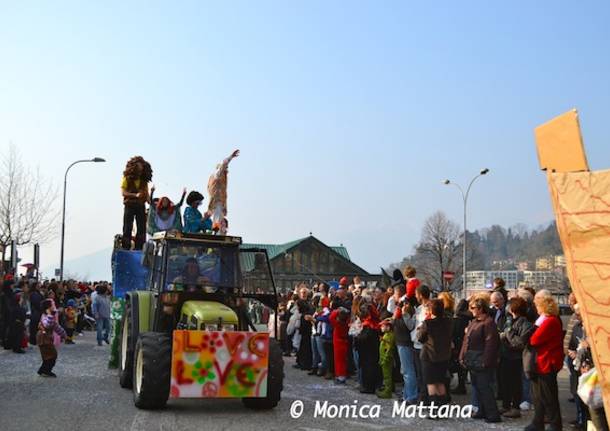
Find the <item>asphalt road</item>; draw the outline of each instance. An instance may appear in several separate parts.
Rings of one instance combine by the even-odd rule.
[[[107,368],[109,346],[97,347],[93,332],[76,339],[77,344],[61,346],[56,369],[57,379],[39,377],[36,373],[41,358],[37,349],[31,347],[23,356],[7,351],[0,351],[0,431],[27,430],[62,430],[144,431],[195,430],[285,430],[290,429],[307,431],[322,430],[402,430],[406,429],[431,430],[522,430],[533,414],[529,411],[523,418],[490,425],[480,421],[469,419],[432,420],[424,418],[407,418],[393,417],[394,400],[379,400],[374,396],[357,393],[354,382],[341,386],[292,368],[293,359],[288,357],[285,368],[286,374],[282,401],[275,410],[260,412],[245,409],[239,400],[171,400],[164,411],[142,411],[133,406],[131,391],[120,388],[116,372]],[[333,415],[334,406],[347,405],[360,407],[364,405],[379,406],[379,417],[367,419],[348,417],[338,418],[314,417],[316,402],[321,409],[328,400],[326,414]],[[574,405],[563,402],[562,407],[566,427],[574,412]],[[299,400],[303,403],[302,416],[297,419],[291,418],[291,406]],[[567,382],[564,375],[560,380],[562,402],[567,400]],[[461,404],[468,404],[467,396],[454,399]],[[363,412],[375,415],[376,411],[365,408]]]

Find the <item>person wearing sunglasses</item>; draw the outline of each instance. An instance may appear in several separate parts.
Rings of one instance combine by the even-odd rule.
[[[460,363],[470,372],[473,389],[479,402],[479,410],[472,417],[476,419],[484,419],[488,423],[502,422],[496,402],[492,385],[498,362],[499,352],[499,335],[494,320],[489,314],[489,300],[483,295],[472,298],[469,304],[469,309],[473,316],[473,320],[468,325],[460,353]]]

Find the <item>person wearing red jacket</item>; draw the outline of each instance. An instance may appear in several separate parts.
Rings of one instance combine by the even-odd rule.
[[[532,390],[535,413],[532,423],[526,427],[524,431],[544,431],[545,415],[550,421],[550,430],[557,431],[562,429],[562,422],[558,397],[557,374],[563,367],[563,335],[558,306],[554,299],[548,294],[537,294],[534,301],[537,311],[540,316],[536,323],[536,327],[530,339],[529,344],[536,354],[535,365],[532,381]]]
[[[416,306],[416,291],[417,287],[421,284],[419,279],[416,278],[416,269],[409,265],[405,269],[406,285],[405,283],[406,291],[406,295],[408,302],[415,306]]]
[[[343,307],[339,307],[330,313],[329,320],[333,330],[333,342],[334,368],[336,383],[345,384],[348,373],[348,361],[349,341],[348,334],[349,328],[348,324],[350,311]]]

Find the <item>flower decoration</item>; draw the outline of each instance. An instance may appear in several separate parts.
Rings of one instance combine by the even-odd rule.
[[[223,346],[223,341],[221,340],[218,332],[212,332],[211,335],[206,333],[203,337],[202,348],[208,350],[212,353],[215,354],[217,349]]]
[[[212,369],[213,365],[211,361],[206,362],[204,366],[201,361],[197,361],[194,365],[195,369],[192,372],[192,376],[196,379],[199,384],[203,384],[207,381],[215,380],[216,376]]]

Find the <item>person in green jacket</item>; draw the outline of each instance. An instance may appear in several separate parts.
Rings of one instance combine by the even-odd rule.
[[[392,398],[394,389],[393,372],[394,361],[393,352],[395,348],[395,338],[392,329],[392,323],[390,319],[387,319],[381,322],[380,326],[382,334],[379,346],[379,364],[381,368],[383,377],[383,385],[381,389],[377,391],[377,396],[380,398]]]

